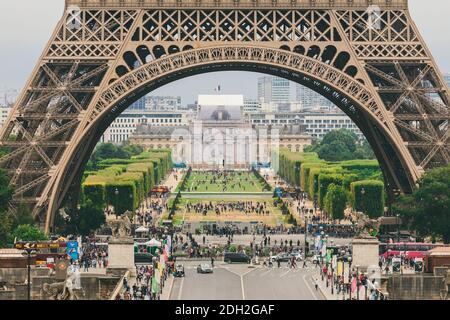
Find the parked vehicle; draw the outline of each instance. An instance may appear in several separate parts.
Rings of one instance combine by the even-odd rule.
[[[250,263],[251,259],[250,257],[243,253],[235,253],[227,252],[225,253],[224,254],[224,262],[229,263]]]
[[[184,266],[180,264],[178,264],[175,266],[175,270],[173,274],[174,277],[185,277],[185,273]]]
[[[200,264],[197,268],[197,273],[203,274],[212,273],[213,273],[213,267],[209,264]]]

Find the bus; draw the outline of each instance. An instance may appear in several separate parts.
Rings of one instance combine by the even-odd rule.
[[[400,256],[400,255],[404,254],[406,258],[414,259],[419,258],[424,258],[427,251],[431,250],[438,247],[444,247],[444,244],[421,243],[411,242],[401,242],[397,243],[380,243],[379,248],[379,255],[385,258],[396,256]]]

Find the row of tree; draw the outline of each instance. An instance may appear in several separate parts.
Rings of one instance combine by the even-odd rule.
[[[33,241],[46,240],[47,238],[35,224],[35,220],[32,215],[28,207],[24,204],[19,204],[19,205],[16,211],[9,210],[9,206],[14,190],[9,183],[9,179],[0,169],[0,247],[4,247],[9,244],[13,243],[15,239],[26,241]]]

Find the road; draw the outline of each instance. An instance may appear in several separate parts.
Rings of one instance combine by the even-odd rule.
[[[325,300],[320,291],[316,292],[312,283],[312,276],[314,272],[312,268],[304,269],[288,269],[284,263],[281,268],[266,268],[259,266],[253,268],[248,265],[216,263],[213,274],[198,274],[195,267],[202,262],[199,261],[190,261],[184,263],[186,275],[184,278],[176,278],[174,282],[170,296],[170,300]]]

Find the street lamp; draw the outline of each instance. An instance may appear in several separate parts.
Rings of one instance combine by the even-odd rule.
[[[361,202],[363,214],[365,214],[365,211],[364,213],[365,209],[364,200],[364,196],[366,192],[365,188],[363,186],[360,191],[362,196],[362,200]]]
[[[400,240],[400,225],[399,221],[400,215],[398,214],[396,214],[397,230],[397,241],[399,244]]]
[[[359,300],[359,284],[360,286],[359,277],[359,267],[361,266],[357,265],[356,266],[356,276],[357,292],[357,300]]]
[[[27,300],[31,300],[31,258],[36,256],[36,254],[37,250],[35,249],[30,248],[26,248],[22,254],[23,256],[27,257],[27,273],[28,271],[27,279],[28,277],[27,284]]]
[[[118,216],[118,200],[119,192],[118,188],[116,188],[114,193],[115,195],[116,204],[115,209],[116,219]]]
[[[349,267],[349,271],[348,275],[349,283],[351,282],[351,271],[352,261],[352,257],[350,256],[348,257]]]

